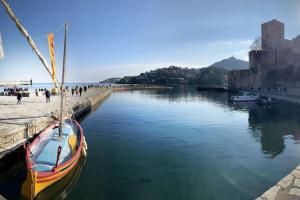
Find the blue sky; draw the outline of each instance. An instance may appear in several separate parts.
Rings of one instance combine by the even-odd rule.
[[[28,0],[24,1],[8,0],[15,13],[34,39],[38,38],[35,42],[50,63],[46,37],[40,37],[62,26],[65,21],[69,21],[69,30],[67,70],[67,82],[90,82],[102,80],[106,78],[138,74],[145,71],[171,65],[186,67],[203,67],[233,55],[241,59],[247,60],[249,47],[253,39],[260,35],[260,24],[275,18],[285,23],[286,38],[291,38],[300,33],[300,0],[211,0],[207,1],[199,0],[74,0]],[[0,29],[4,46],[5,58],[0,64],[0,80],[24,80],[33,78],[34,82],[50,82],[51,79],[23,37],[19,33],[1,5],[0,10]],[[62,29],[54,34],[55,40],[56,56],[58,71],[61,71],[62,57],[63,31]]]

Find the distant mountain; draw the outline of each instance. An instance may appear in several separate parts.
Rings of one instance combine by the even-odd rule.
[[[232,57],[225,59],[224,59],[213,64],[208,67],[214,67],[223,69],[227,70],[231,71],[229,70],[247,69],[249,68],[249,63],[243,60],[237,59],[236,58],[232,56]]]
[[[107,79],[103,81],[99,82],[102,83],[109,83],[113,84],[118,82],[122,79],[120,78],[111,78]]]

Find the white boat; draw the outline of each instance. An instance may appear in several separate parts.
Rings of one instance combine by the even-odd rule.
[[[258,101],[259,97],[259,95],[248,93],[250,92],[243,92],[239,95],[234,95],[230,97],[230,100],[234,102],[243,102]]]

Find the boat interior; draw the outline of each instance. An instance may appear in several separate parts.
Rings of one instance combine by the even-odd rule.
[[[77,126],[73,124],[69,119],[63,123],[63,129],[62,134],[63,135],[59,136],[59,126],[56,126],[52,129],[47,132],[42,136],[38,142],[32,145],[30,151],[30,160],[33,164],[33,170],[36,171],[43,172],[52,171],[55,166],[63,163],[67,161],[74,155],[79,144],[80,138],[79,130]],[[57,162],[57,160],[59,154],[59,158]]]

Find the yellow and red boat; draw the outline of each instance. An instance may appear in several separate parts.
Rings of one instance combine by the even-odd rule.
[[[27,179],[26,184],[28,188],[22,188],[28,192],[22,190],[22,193],[27,193],[31,200],[36,197],[41,191],[66,176],[73,168],[77,166],[81,156],[86,156],[87,146],[83,132],[83,131],[80,125],[76,120],[68,119],[63,122],[61,135],[59,132],[59,122],[54,123],[48,127],[34,139],[34,141],[26,147]]]

